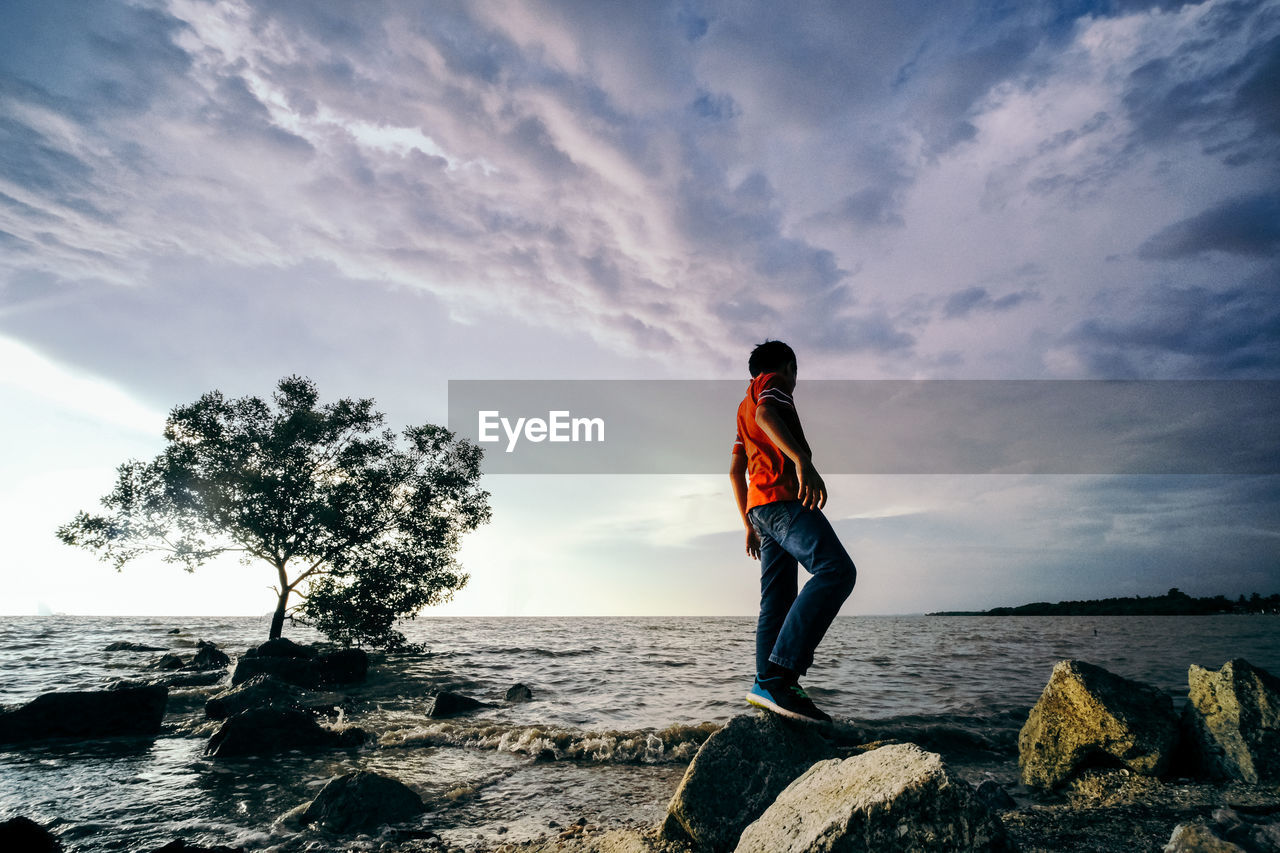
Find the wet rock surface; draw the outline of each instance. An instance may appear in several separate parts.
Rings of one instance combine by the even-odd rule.
[[[1019,762],[1023,784],[1047,790],[1059,786],[1079,770],[1094,766],[1122,766],[1143,775],[1158,776],[1168,767],[1178,740],[1178,721],[1169,697],[1154,688],[1119,676],[1085,662],[1070,660],[1057,663],[1045,688],[1018,736]]]
[[[168,688],[161,686],[145,686],[97,691],[70,691],[45,694],[18,708],[0,712],[0,744],[51,738],[92,738],[131,735],[153,735],[160,731],[168,696]]]
[[[465,695],[448,691],[442,691],[430,700],[426,709],[427,716],[437,719],[451,717],[463,714],[486,707],[485,703]]]
[[[359,683],[367,679],[368,655],[359,649],[346,649],[323,653],[280,639],[271,648],[272,654],[247,654],[238,660],[231,680],[233,685],[238,685],[257,675],[266,674],[299,686],[312,688],[320,686]],[[310,655],[299,650],[308,649]]]
[[[215,644],[200,639],[197,643],[197,651],[192,660],[188,665],[190,669],[203,671],[208,670],[222,669],[228,667],[231,661],[230,657],[219,649]]]
[[[219,721],[251,708],[293,708],[327,716],[331,716],[336,713],[336,704],[341,698],[334,694],[314,693],[263,673],[239,685],[228,688],[207,700],[205,704],[206,717]]]
[[[1215,671],[1192,665],[1188,672],[1189,700],[1184,715],[1184,724],[1195,753],[1192,760],[1200,770],[1215,778],[1236,779],[1250,782],[1280,781],[1280,679],[1242,659],[1234,659]]]
[[[206,748],[206,754],[220,758],[277,753],[292,750],[312,750],[356,746],[364,742],[365,733],[355,728],[337,731],[320,726],[311,714],[298,709],[266,707],[248,709],[228,718],[211,738]]]
[[[770,714],[736,717],[703,743],[670,802],[660,836],[670,842],[687,842],[709,851],[733,851],[743,830],[764,813],[782,790],[816,762],[832,756],[836,750],[813,726],[790,722]]]
[[[347,833],[410,820],[425,811],[425,805],[418,794],[398,780],[382,774],[366,771],[357,771],[331,779],[311,802],[305,806],[297,816],[297,822],[302,826],[317,824],[330,832]]]
[[[972,787],[948,772],[940,756],[910,744],[896,744],[872,750],[855,757],[820,761],[785,788],[761,816],[743,831],[735,853],[832,853],[843,850],[908,851],[935,851],[953,853],[968,851],[1008,851],[1013,849],[999,817],[976,798]]]

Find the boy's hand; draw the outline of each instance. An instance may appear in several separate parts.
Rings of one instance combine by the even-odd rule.
[[[747,530],[746,539],[746,553],[754,559],[760,559],[760,539],[758,534],[753,527]]]
[[[824,481],[810,461],[806,460],[797,468],[799,486],[798,491],[798,498],[804,507],[811,509],[821,509],[825,504],[827,497],[827,492]]]

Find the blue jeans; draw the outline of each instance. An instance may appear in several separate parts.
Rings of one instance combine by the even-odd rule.
[[[761,541],[761,603],[756,635],[756,673],[762,678],[770,661],[803,675],[812,663],[814,651],[856,583],[856,567],[821,510],[805,508],[798,500],[785,500],[753,507],[747,514]],[[801,563],[812,576],[797,596],[798,579],[797,563]]]

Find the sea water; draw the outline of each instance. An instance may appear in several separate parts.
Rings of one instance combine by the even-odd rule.
[[[311,798],[329,778],[359,768],[393,774],[423,794],[430,811],[411,826],[436,833],[452,845],[482,850],[503,841],[541,836],[580,817],[594,823],[657,822],[686,765],[707,733],[748,708],[742,698],[751,681],[755,621],[748,618],[421,618],[405,626],[410,640],[426,647],[423,653],[374,657],[369,682],[346,691],[342,723],[362,727],[372,735],[365,748],[240,760],[210,759],[202,752],[216,725],[204,719],[203,704],[220,686],[171,688],[164,729],[158,737],[0,747],[0,821],[21,814],[52,827],[69,850],[151,850],[174,838],[284,852],[314,848],[319,838],[273,825],[277,817]],[[910,717],[964,729],[1016,725],[1040,694],[1055,661],[1074,657],[1159,687],[1183,704],[1189,664],[1215,668],[1236,656],[1280,674],[1280,620],[1266,616],[1150,617],[918,617],[842,617],[835,621],[805,682],[814,701],[837,717],[876,722]],[[52,690],[91,689],[156,675],[145,668],[163,652],[103,651],[110,642],[129,641],[190,655],[199,639],[212,640],[234,656],[265,639],[269,622],[256,618],[54,617],[0,617],[0,704],[16,705]],[[439,721],[424,716],[429,697],[448,688],[492,705],[465,717]],[[502,697],[515,682],[531,687],[534,701],[512,705]],[[379,849],[389,834],[348,839],[347,848]],[[303,643],[319,638],[306,630],[286,625],[286,635]]]

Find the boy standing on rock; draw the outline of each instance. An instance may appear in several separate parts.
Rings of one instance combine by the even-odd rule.
[[[824,482],[815,468],[792,398],[798,373],[794,351],[782,341],[767,341],[754,349],[748,361],[752,380],[737,412],[737,436],[732,452],[730,477],[746,531],[746,552],[761,563],[761,601],[756,636],[756,679],[746,698],[749,703],[796,720],[827,723],[832,719],[814,705],[798,682],[813,662],[814,651],[856,582],[856,567],[821,510],[828,498]],[[812,576],[797,595],[799,562]]]

